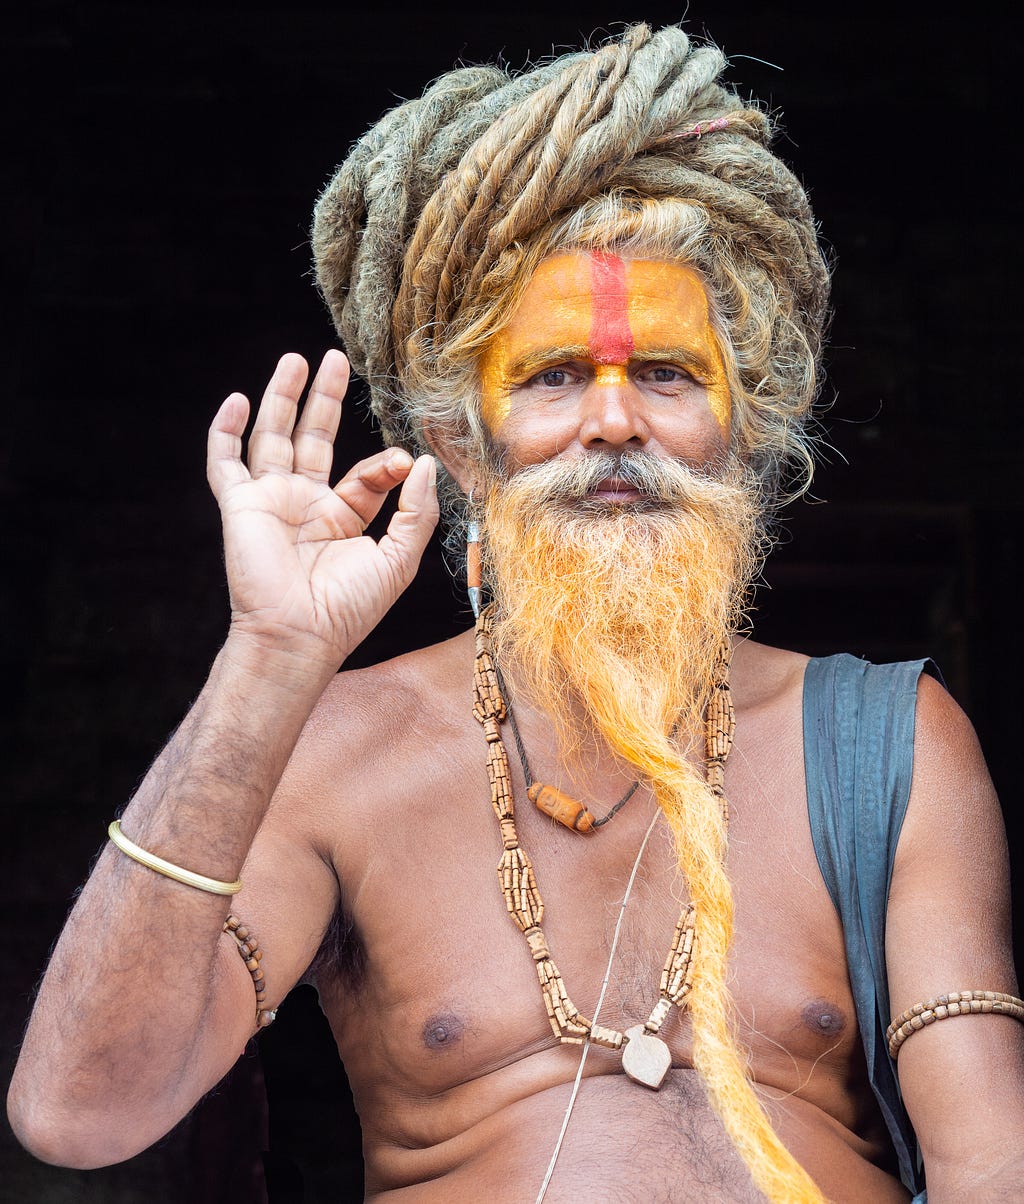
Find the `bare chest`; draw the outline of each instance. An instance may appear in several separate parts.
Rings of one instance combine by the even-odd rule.
[[[479,742],[469,739],[448,758],[424,762],[404,801],[402,825],[363,833],[361,850],[349,850],[346,901],[358,945],[359,981],[341,975],[324,994],[351,1075],[395,1084],[428,1098],[530,1064],[538,1074],[571,1077],[578,1051],[558,1046],[551,1029],[530,947],[509,916],[496,871],[502,845],[488,795]],[[732,812],[728,864],[734,907],[730,983],[740,1041],[750,1052],[756,1081],[838,1108],[831,1095],[860,1053],[839,926],[816,865],[806,813],[800,732],[776,722],[767,741],[754,721],[738,742],[725,779]],[[542,927],[572,1003],[581,1012],[619,1031],[646,1022],[658,1000],[660,976],[680,912],[689,900],[668,831],[649,791],[641,789],[608,826],[587,837],[565,831],[532,809],[518,770],[513,771],[519,829],[546,907]],[[692,1065],[689,1025],[684,1013],[673,1009],[662,1029],[676,1067]],[[616,1072],[617,1054],[594,1051]]]

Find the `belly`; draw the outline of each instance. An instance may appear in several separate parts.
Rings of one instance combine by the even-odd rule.
[[[745,1204],[763,1199],[708,1102],[696,1071],[676,1068],[658,1092],[648,1091],[617,1074],[598,1074],[583,1080],[545,1196],[545,1204],[673,1204],[705,1199],[728,1204]],[[482,1199],[519,1204],[536,1200],[550,1165],[570,1096],[571,1086],[562,1083],[506,1104],[458,1136],[426,1149],[412,1149],[366,1134],[367,1197],[388,1204],[468,1204]],[[853,1138],[818,1108],[794,1098],[778,1100],[761,1093],[777,1133],[831,1201],[907,1201],[909,1195],[896,1180],[866,1159]]]

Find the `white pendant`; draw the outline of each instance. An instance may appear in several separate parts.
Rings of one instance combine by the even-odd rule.
[[[625,1030],[626,1041],[622,1050],[622,1064],[625,1074],[634,1081],[655,1090],[659,1090],[671,1066],[671,1053],[669,1047],[661,1038],[646,1031],[644,1025],[637,1025]]]

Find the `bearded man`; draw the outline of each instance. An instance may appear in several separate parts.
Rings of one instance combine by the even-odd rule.
[[[923,1188],[916,1133],[932,1199],[1012,1197],[1021,1183],[1024,1047],[1008,940],[1006,855],[999,811],[970,725],[922,664],[873,667],[844,656],[815,661],[746,639],[741,618],[775,506],[809,476],[808,420],[828,283],[804,191],[768,148],[768,120],[717,82],[723,59],[676,30],[635,27],[610,44],[513,77],[495,68],[460,69],[385,117],[355,148],[319,201],[313,241],[321,285],[391,447],[329,484],[347,361],[329,351],[297,418],[307,367],[296,355],[280,360],[242,458],[248,402],[230,395],[210,428],[208,476],[223,513],[232,628],[203,693],[124,813],[68,921],[41,989],[9,1100],[15,1130],[41,1158],[85,1168],[124,1159],[156,1140],[216,1082],[301,976],[313,976],[350,1077],[362,1122],[368,1195],[396,1200],[906,1200]],[[336,672],[412,578],[437,516],[435,477],[456,545],[464,542],[476,631],[366,671]],[[379,543],[362,534],[396,486],[399,507]],[[227,922],[225,897],[245,887]]]

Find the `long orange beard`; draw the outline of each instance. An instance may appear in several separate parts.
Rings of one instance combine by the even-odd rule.
[[[696,906],[697,955],[689,1008],[693,1020],[694,1064],[703,1077],[712,1103],[759,1187],[771,1200],[822,1201],[814,1184],[779,1141],[750,1086],[733,1032],[725,968],[734,925],[732,895],[725,869],[726,835],[720,802],[708,787],[699,764],[704,712],[720,647],[736,629],[746,589],[760,564],[763,547],[760,498],[737,465],[729,465],[722,480],[693,473],[681,465],[634,452],[621,458],[597,454],[569,464],[551,461],[493,481],[487,496],[485,566],[499,615],[494,642],[497,658],[515,685],[553,717],[564,757],[595,737],[650,785],[672,832],[691,900]],[[587,498],[597,484],[614,474],[637,486],[647,499],[619,507]]]
[[[567,752],[582,724],[592,726],[617,754],[632,762],[637,740],[667,740],[674,728],[685,747],[699,733],[718,649],[737,626],[744,590],[759,562],[760,507],[756,492],[740,483],[698,476],[682,466],[635,453],[622,459],[598,454],[567,466],[555,460],[523,471],[490,489],[486,510],[488,580],[500,614],[495,643],[502,664],[555,721]],[[655,497],[625,506],[597,505],[586,496],[595,483],[616,473]]]

